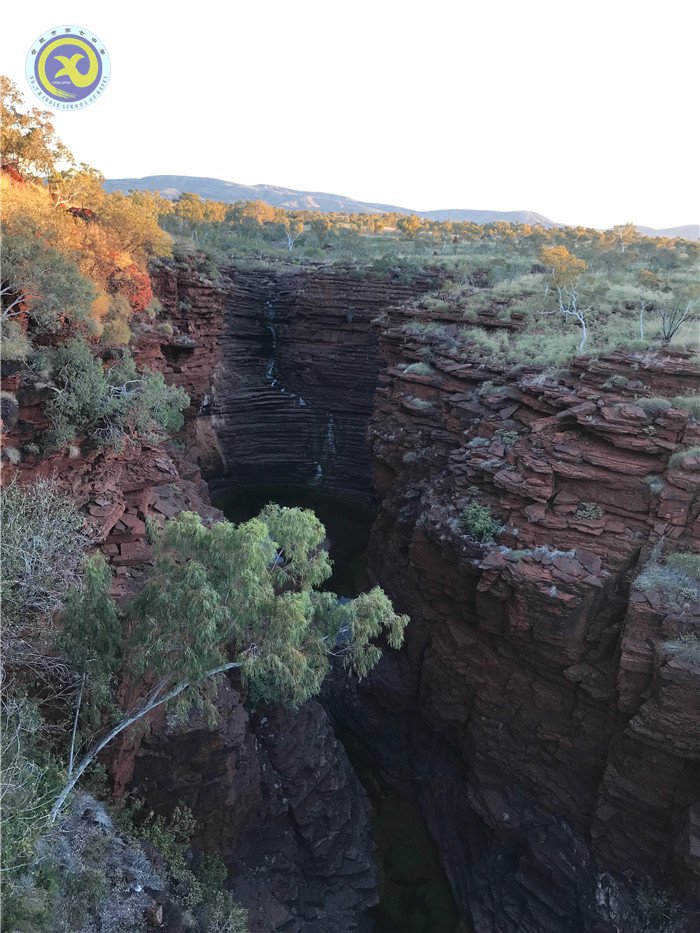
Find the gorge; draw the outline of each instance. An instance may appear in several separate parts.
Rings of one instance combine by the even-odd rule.
[[[153,286],[174,326],[172,336],[144,331],[135,353],[191,395],[184,429],[167,449],[142,445],[137,454],[92,452],[76,462],[63,453],[22,467],[47,476],[53,470],[78,494],[122,591],[134,590],[150,558],[144,519],[193,509],[209,519],[253,515],[254,503],[277,489],[295,503],[352,503],[367,522],[350,559],[363,562],[361,536],[369,533],[365,571],[411,619],[405,643],[360,684],[338,667],[320,698],[293,711],[247,710],[235,676],[219,692],[220,725],[212,729],[198,714],[170,729],[162,717],[114,750],[109,763],[117,793],[134,788],[163,813],[184,801],[197,817],[196,846],[226,856],[232,890],[248,910],[254,933],[372,931],[379,897],[370,812],[368,766],[384,793],[421,816],[413,840],[427,827],[450,893],[443,925],[396,927],[396,933],[457,929],[482,933],[632,930],[636,886],[649,877],[689,904],[697,903],[700,857],[697,661],[672,646],[681,633],[700,630],[700,616],[632,585],[662,539],[685,552],[698,537],[700,466],[698,423],[670,404],[651,418],[633,402],[639,393],[670,398],[695,388],[699,370],[686,351],[630,352],[575,358],[553,373],[525,365],[516,370],[489,358],[457,359],[434,344],[426,367],[426,339],[407,332],[411,301],[440,284],[438,273],[405,281],[318,266],[229,267],[215,283],[192,263],[163,260],[152,271]],[[475,500],[499,520],[499,544],[484,544],[465,532],[460,515]],[[18,383],[19,419],[12,428],[18,447],[41,421],[37,399]],[[518,327],[485,309],[477,322],[484,328]],[[450,312],[435,312],[434,323],[450,323]],[[678,921],[693,927],[689,907]]]
[[[186,310],[178,328],[199,343],[172,377],[193,390],[192,374],[216,366],[212,383],[192,393],[196,401],[209,393],[211,412],[196,419],[196,434],[216,438],[216,454],[204,446],[203,465],[218,457],[223,465],[208,471],[231,484],[303,484],[354,499],[381,502],[368,556],[369,572],[413,618],[404,650],[351,692],[332,691],[327,706],[336,720],[372,753],[385,776],[421,801],[462,914],[480,930],[592,928],[621,895],[600,871],[682,878],[690,896],[697,881],[697,697],[690,663],[662,647],[682,626],[663,603],[629,589],[655,542],[664,535],[689,548],[697,529],[698,459],[668,466],[675,449],[697,444],[698,427],[681,412],[664,413],[645,435],[646,416],[625,399],[641,386],[652,395],[674,395],[694,386],[698,370],[682,352],[636,358],[622,352],[598,361],[576,360],[559,379],[542,379],[536,370],[512,375],[504,366],[436,359],[433,377],[405,372],[421,358],[421,346],[400,331],[406,301],[435,284],[362,281],[312,268],[285,275],[235,273],[222,294],[204,290],[188,270],[164,271],[157,287],[175,321]],[[456,518],[475,486],[504,518],[506,545],[483,552],[462,536]],[[580,516],[580,501],[599,503],[601,515]],[[650,474],[664,478],[664,488],[657,493],[644,481]]]

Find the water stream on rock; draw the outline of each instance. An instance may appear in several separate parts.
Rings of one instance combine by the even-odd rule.
[[[437,849],[416,802],[401,795],[382,778],[368,748],[360,747],[349,736],[338,734],[355,771],[368,794],[373,808],[373,825],[376,848],[375,856],[380,872],[380,901],[361,929],[367,933],[455,933],[458,919],[449,886],[438,857]],[[213,502],[231,521],[240,522],[253,518],[267,502],[313,509],[326,528],[330,553],[334,563],[333,574],[326,587],[341,596],[354,597],[366,586],[366,554],[371,527],[375,517],[374,509],[350,500],[328,495],[316,489],[297,486],[254,486],[212,490]],[[327,427],[329,443],[333,438],[333,422],[331,418]]]

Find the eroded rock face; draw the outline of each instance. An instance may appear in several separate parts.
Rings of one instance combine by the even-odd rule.
[[[332,730],[324,709],[311,701],[295,712],[261,711],[251,717],[242,704],[239,692],[227,683],[216,698],[221,724],[212,730],[203,719],[192,715],[185,725],[160,730],[141,745],[131,785],[143,792],[166,814],[179,804],[189,806],[198,818],[195,843],[204,850],[223,854],[229,864],[231,886],[238,899],[249,909],[251,930],[339,932],[355,930],[367,908],[376,902],[377,871],[371,857],[372,843],[366,796]]]
[[[425,810],[462,908],[479,930],[616,929],[597,909],[599,870],[653,877],[680,886],[686,897],[697,896],[697,803],[700,780],[700,711],[698,707],[698,659],[665,646],[681,633],[700,633],[700,621],[692,605],[672,612],[653,594],[630,593],[630,585],[662,536],[671,550],[692,551],[698,530],[700,462],[691,456],[669,464],[673,451],[698,444],[698,425],[684,411],[666,410],[651,420],[631,402],[631,395],[681,394],[697,385],[697,370],[685,355],[671,351],[657,356],[615,354],[597,362],[578,360],[556,382],[530,373],[514,378],[497,366],[461,363],[435,352],[431,376],[406,373],[403,366],[421,359],[420,348],[398,328],[404,317],[399,309],[382,331],[382,350],[389,364],[377,392],[370,430],[376,488],[383,502],[373,531],[369,563],[373,576],[412,620],[396,664],[385,663],[348,704],[336,697],[336,716],[378,753],[382,768],[397,781],[408,782]],[[463,531],[459,514],[470,501],[488,506],[503,525],[499,546],[484,547]]]
[[[248,272],[233,268],[225,271],[218,291],[202,292],[178,269],[167,269],[157,284],[157,291],[181,332],[197,333],[194,350],[165,348],[175,380],[189,391],[192,372],[206,372],[212,377],[207,410],[223,465],[214,458],[205,471],[214,480],[253,485],[313,485],[328,492],[361,499],[370,498],[371,484],[366,430],[380,367],[376,336],[370,321],[390,305],[412,297],[430,288],[432,280],[420,279],[409,285],[380,279],[359,279],[347,271],[337,272],[311,267]],[[221,317],[221,295],[226,309]],[[202,430],[201,416],[196,425]]]

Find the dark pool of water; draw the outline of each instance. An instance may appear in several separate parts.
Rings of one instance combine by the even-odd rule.
[[[281,505],[312,509],[325,527],[329,542],[329,550],[333,565],[333,575],[324,587],[342,596],[351,597],[358,595],[365,586],[366,556],[370,532],[376,513],[373,508],[355,502],[329,495],[305,487],[269,486],[243,487],[211,494],[214,505],[222,510],[228,519],[237,523],[254,518],[267,503],[275,502]]]
[[[380,871],[379,904],[369,912],[372,933],[453,933],[457,930],[459,918],[448,882],[439,859],[438,850],[416,801],[399,793],[382,778],[369,750],[359,745],[353,739],[341,734],[341,739],[357,775],[367,792],[373,807],[372,818],[376,848],[375,857]]]
[[[399,794],[381,778],[370,751],[357,745],[350,737],[339,734],[352,764],[372,803],[376,858],[380,873],[380,902],[361,929],[375,933],[455,933],[458,917],[448,883],[441,866],[437,849],[416,802]],[[213,502],[231,521],[240,522],[254,517],[269,502],[312,509],[325,526],[329,542],[330,555],[334,563],[333,575],[325,587],[341,596],[354,597],[366,587],[366,553],[375,511],[369,507],[304,487],[267,485],[211,493]]]

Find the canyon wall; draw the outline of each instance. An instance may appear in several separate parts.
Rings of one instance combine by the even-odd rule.
[[[603,871],[628,876],[631,891],[646,876],[679,886],[689,899],[698,899],[699,859],[700,716],[697,655],[673,645],[673,639],[700,634],[699,608],[689,602],[670,604],[660,592],[629,590],[656,543],[663,539],[669,551],[693,551],[698,539],[700,456],[670,455],[699,443],[699,425],[683,410],[669,408],[649,417],[632,402],[635,396],[677,395],[697,389],[698,370],[686,354],[669,350],[654,354],[616,353],[601,360],[578,359],[553,378],[526,369],[514,374],[486,359],[463,362],[433,346],[431,374],[408,373],[405,366],[425,359],[426,344],[407,337],[401,326],[412,312],[396,309],[381,329],[381,348],[388,365],[378,388],[370,429],[376,490],[382,499],[368,557],[372,575],[411,618],[405,648],[371,675],[370,682],[331,699],[337,719],[376,752],[384,774],[420,799],[462,909],[479,931],[616,930],[629,899]],[[489,508],[503,526],[498,545],[482,546],[466,533],[459,516],[470,501]]]
[[[197,356],[206,360],[212,376],[209,408],[223,467],[209,462],[208,473],[218,484],[271,485],[311,485],[326,492],[367,501],[372,495],[366,431],[380,368],[376,336],[370,322],[386,307],[414,296],[429,288],[434,279],[419,279],[409,284],[377,278],[363,278],[349,272],[285,266],[251,271],[229,269],[220,284],[225,294],[224,316],[219,330],[217,314],[200,321],[199,309],[206,297],[198,291],[193,297],[191,283],[166,268],[155,285],[173,319],[206,334],[196,338],[193,349],[174,350],[173,368],[188,373],[198,365]],[[218,358],[213,358],[210,333],[216,332]]]
[[[425,343],[407,337],[401,326],[415,313],[402,304],[431,283],[359,282],[346,274],[303,269],[278,272],[229,272],[222,283],[224,313],[205,326],[220,337],[196,340],[212,383],[194,433],[217,447],[208,469],[215,482],[308,484],[359,499],[378,494],[382,502],[368,558],[371,575],[412,618],[404,650],[388,658],[363,686],[347,681],[324,698],[341,731],[350,732],[370,751],[387,779],[422,806],[463,914],[478,930],[622,930],[634,887],[647,877],[681,886],[684,897],[697,898],[699,760],[697,661],[667,645],[680,635],[699,630],[691,606],[667,606],[659,593],[632,591],[631,584],[661,538],[671,550],[692,550],[698,531],[698,458],[669,458],[699,441],[698,424],[673,408],[650,418],[633,403],[636,396],[683,394],[697,387],[698,369],[684,353],[615,354],[599,361],[580,359],[553,378],[533,369],[513,373],[486,358],[466,363],[431,347],[432,374],[405,371],[407,366],[425,358]],[[503,525],[499,546],[483,547],[464,533],[458,516],[470,500],[489,507]],[[180,331],[202,327],[184,303],[184,320],[172,298],[168,304]],[[177,271],[178,291],[201,303],[203,295]],[[369,421],[370,457],[363,438]],[[497,323],[484,314],[482,327]]]

